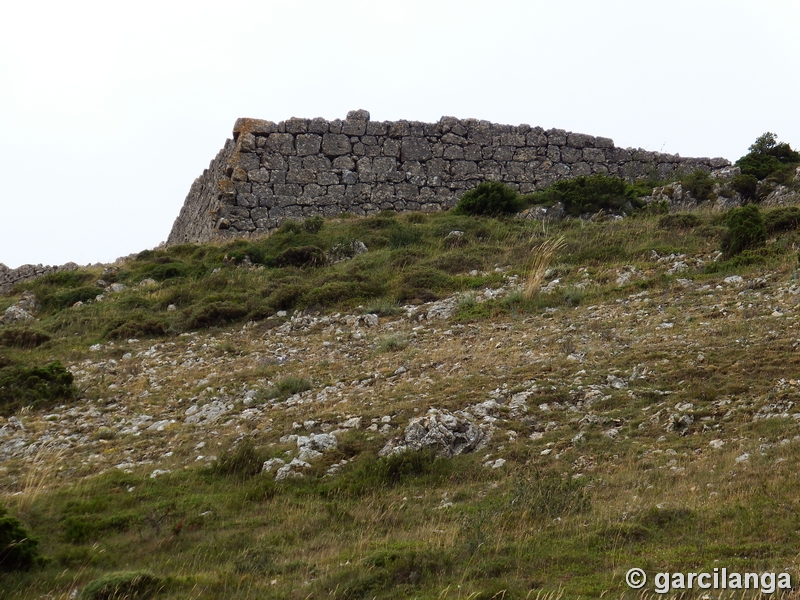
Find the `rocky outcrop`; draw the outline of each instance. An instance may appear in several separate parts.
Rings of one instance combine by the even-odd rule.
[[[649,151],[617,148],[611,139],[541,127],[501,125],[479,120],[444,117],[437,123],[406,121],[371,122],[368,111],[350,111],[345,120],[306,119],[294,118],[278,123],[255,119],[237,119],[232,136],[205,172],[194,183],[166,244],[207,241],[213,238],[265,233],[278,227],[284,220],[349,213],[364,215],[385,211],[438,211],[453,207],[463,192],[486,180],[502,181],[525,193],[541,189],[560,179],[595,173],[606,173],[632,179],[646,175],[665,179],[677,171],[712,170],[731,164],[723,158],[688,158]]]

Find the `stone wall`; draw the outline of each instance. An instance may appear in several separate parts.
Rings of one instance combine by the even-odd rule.
[[[33,279],[51,273],[63,271],[72,271],[78,268],[77,264],[71,262],[64,265],[58,266],[53,266],[33,265],[25,264],[13,270],[0,262],[0,295],[8,292],[14,284]]]
[[[541,127],[501,125],[479,120],[444,117],[437,123],[371,121],[367,110],[350,111],[345,120],[334,120],[293,118],[279,123],[254,119],[237,119],[232,140],[228,140],[209,168],[195,181],[167,241],[167,245],[268,232],[287,219],[300,219],[316,215],[329,216],[348,212],[363,216],[384,210],[405,211],[439,211],[454,207],[463,192],[486,180],[502,181],[525,193],[545,187],[560,179],[601,172],[633,179],[644,176],[666,178],[677,171],[710,170],[730,165],[724,158],[694,158],[616,147],[611,139]]]

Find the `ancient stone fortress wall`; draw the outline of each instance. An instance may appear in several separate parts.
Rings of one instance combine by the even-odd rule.
[[[30,280],[51,273],[76,270],[78,265],[71,262],[64,265],[58,266],[53,266],[33,265],[27,264],[13,270],[0,262],[0,294],[8,292],[14,284]]]
[[[486,180],[502,181],[525,193],[541,189],[560,179],[601,172],[633,179],[643,176],[669,177],[677,171],[710,170],[731,164],[723,158],[689,158],[641,150],[616,148],[611,139],[541,127],[501,125],[479,120],[444,117],[436,124],[408,121],[374,122],[366,110],[355,110],[343,120],[293,118],[279,123],[254,119],[237,119],[232,136],[205,172],[194,183],[166,244],[206,241],[218,237],[266,233],[287,219],[301,219],[316,215],[331,216],[347,212],[363,216],[384,210],[403,211],[438,211],[454,207],[463,192]]]

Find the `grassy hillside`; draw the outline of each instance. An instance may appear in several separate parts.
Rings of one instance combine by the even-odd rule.
[[[733,570],[790,572],[797,578],[800,525],[796,468],[800,447],[798,297],[799,210],[775,207],[761,211],[766,238],[742,251],[729,249],[738,221],[721,212],[663,215],[644,212],[622,219],[552,223],[450,214],[396,214],[291,224],[261,240],[147,251],[115,268],[60,273],[26,283],[0,299],[3,310],[31,291],[40,303],[35,323],[0,327],[1,372],[18,392],[0,398],[0,501],[36,540],[44,561],[29,570],[0,573],[0,598],[135,597],[178,598],[538,598],[647,597],[625,586],[624,575],[633,566],[648,572]],[[380,450],[400,444],[409,421],[434,414],[457,415],[485,436],[478,450],[450,457],[429,448],[387,455]],[[337,442],[282,479],[261,469],[266,460],[299,458],[312,435],[330,434]],[[75,377],[70,389],[57,389],[30,371],[59,361]],[[20,389],[32,390],[33,408],[19,408]]]

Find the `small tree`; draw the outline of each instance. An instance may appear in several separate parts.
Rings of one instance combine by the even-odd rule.
[[[800,154],[792,149],[788,143],[778,143],[776,134],[769,131],[760,136],[756,140],[749,148],[748,154],[738,160],[735,165],[741,168],[742,174],[754,176],[759,180],[786,172],[792,164],[800,162]]]

